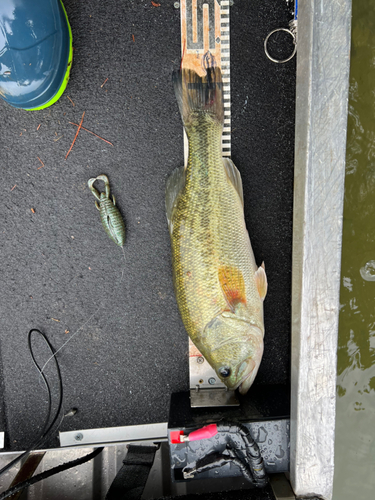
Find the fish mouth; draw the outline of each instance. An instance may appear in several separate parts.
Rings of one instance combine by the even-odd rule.
[[[239,392],[243,395],[247,393],[249,389],[252,384],[253,380],[249,380],[252,375],[252,373],[250,373],[240,384],[238,387]]]
[[[258,370],[259,364],[258,367],[256,363],[252,358],[247,364],[247,366],[246,371],[239,384],[238,383],[238,388],[239,392],[243,395],[247,393],[253,382],[256,376]]]

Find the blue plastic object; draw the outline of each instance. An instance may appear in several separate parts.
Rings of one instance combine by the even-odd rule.
[[[72,59],[72,39],[71,32],[65,9],[60,0],[0,0],[0,96],[12,106],[29,110],[42,109],[56,102],[65,89],[69,76]]]

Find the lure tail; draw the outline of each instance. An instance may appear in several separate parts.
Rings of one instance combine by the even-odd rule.
[[[174,72],[172,77],[173,81],[174,89],[185,129],[189,133],[199,119],[208,119],[222,126],[224,121],[223,88],[220,68],[216,68],[213,66],[206,67],[206,75],[202,77],[197,74],[194,70],[184,69]]]

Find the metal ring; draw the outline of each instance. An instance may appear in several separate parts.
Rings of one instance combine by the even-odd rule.
[[[290,31],[289,29],[285,28],[279,28],[270,32],[266,38],[264,42],[264,48],[267,58],[276,63],[283,63],[287,62],[293,58],[295,54],[297,49],[296,38],[295,34]],[[271,57],[269,53],[267,47],[267,45],[269,38],[275,33],[280,31],[284,31],[288,33],[292,36],[294,45],[294,49],[291,55],[287,58],[283,60],[278,60]]]

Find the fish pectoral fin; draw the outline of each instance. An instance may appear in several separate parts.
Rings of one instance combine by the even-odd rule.
[[[264,261],[262,264],[255,273],[255,279],[259,295],[263,301],[267,293],[268,284],[266,275]]]
[[[227,177],[229,181],[233,186],[237,192],[241,200],[243,206],[244,206],[243,189],[241,174],[231,159],[227,158],[223,158],[223,162]]]
[[[172,222],[174,210],[177,204],[179,194],[185,185],[185,167],[178,167],[172,172],[167,181],[166,188],[166,199],[165,199],[167,219],[170,232],[172,232],[173,226]]]
[[[232,311],[239,302],[246,303],[246,299],[245,284],[242,272],[234,266],[221,266],[218,271],[218,275],[220,284],[223,292],[228,303]]]

